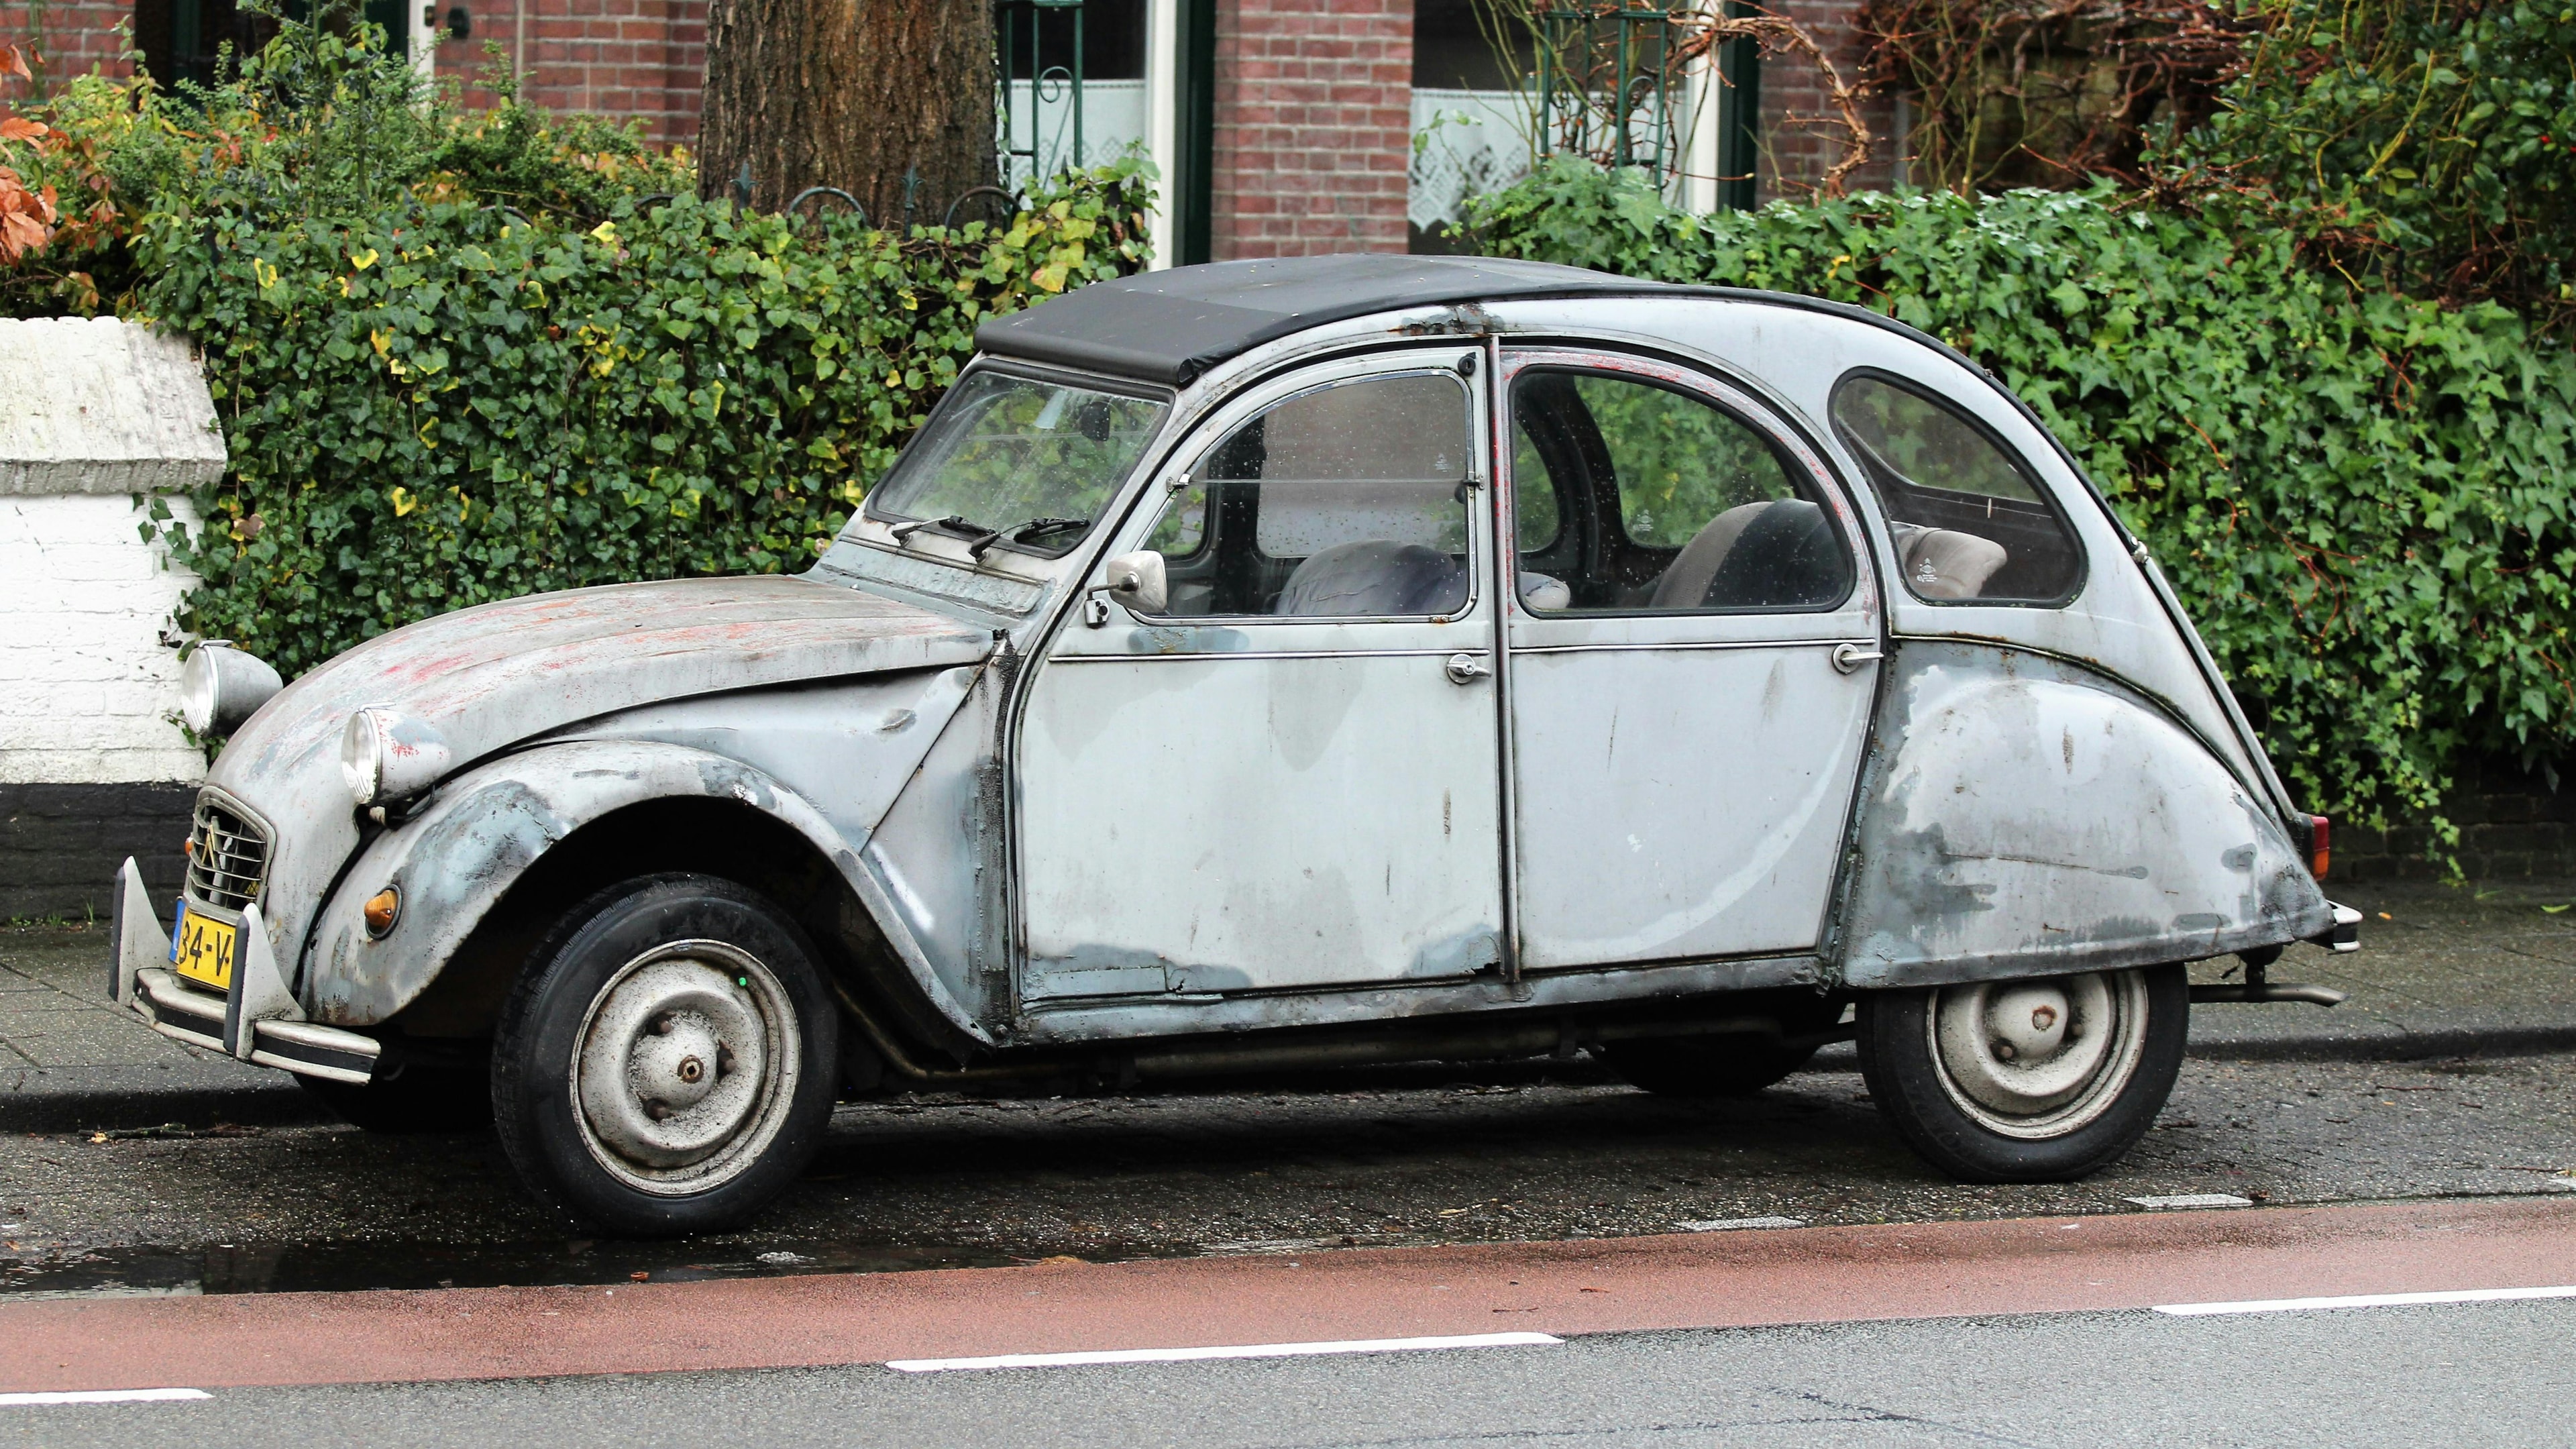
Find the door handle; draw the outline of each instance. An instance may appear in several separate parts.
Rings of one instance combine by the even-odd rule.
[[[1831,662],[1839,672],[1846,674],[1856,671],[1861,664],[1878,661],[1884,658],[1883,652],[1876,648],[1848,642],[1835,645],[1831,653]]]
[[[1444,672],[1452,683],[1464,686],[1493,673],[1491,668],[1480,655],[1464,651],[1450,655],[1444,663]]]

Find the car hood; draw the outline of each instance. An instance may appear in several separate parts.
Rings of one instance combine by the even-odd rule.
[[[237,730],[209,772],[209,780],[268,827],[272,847],[262,908],[281,944],[294,937],[358,838],[358,824],[337,758],[348,715],[364,706],[386,706],[427,724],[444,738],[455,770],[524,740],[596,716],[664,700],[843,676],[976,663],[992,649],[990,632],[926,610],[807,578],[773,576],[641,583],[539,595],[461,610],[391,632],[342,654],[295,681]]]

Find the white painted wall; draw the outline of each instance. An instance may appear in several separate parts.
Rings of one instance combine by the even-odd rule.
[[[210,396],[193,357],[181,342],[116,320],[0,320],[0,523],[0,784],[105,784],[196,780],[204,759],[167,717],[176,709],[179,660],[163,633],[192,576],[171,567],[164,551],[143,538],[144,496],[167,495],[174,514],[195,521],[181,492],[220,475],[225,457]]]

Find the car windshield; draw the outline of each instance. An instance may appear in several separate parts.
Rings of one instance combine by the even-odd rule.
[[[1051,554],[1073,546],[1140,458],[1167,411],[1167,403],[987,370],[969,375],[944,399],[910,450],[867,500],[870,516],[921,521],[947,520],[1007,536],[1016,545]]]

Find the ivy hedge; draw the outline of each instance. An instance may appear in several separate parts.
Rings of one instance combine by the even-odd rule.
[[[1484,251],[1673,281],[1780,289],[1866,305],[1941,337],[1989,368],[2040,412],[2157,555],[2299,796],[2317,810],[2384,823],[2391,806],[2436,811],[2456,769],[2482,755],[2551,761],[2576,743],[2576,686],[2570,682],[2571,572],[2576,572],[2576,354],[2492,301],[2456,308],[2353,285],[2302,260],[2293,230],[2140,203],[2115,191],[1879,195],[1702,216],[1671,209],[1643,177],[1565,160],[1476,205],[1473,233]]]
[[[232,459],[223,479],[196,499],[204,527],[166,525],[178,559],[206,579],[181,609],[189,631],[238,641],[292,676],[369,636],[440,612],[524,593],[649,578],[797,570],[818,555],[971,353],[973,328],[985,317],[1142,264],[1145,181],[1130,168],[1078,178],[1005,224],[890,233],[844,217],[813,223],[680,199],[620,204],[596,227],[524,221],[498,209],[414,200],[362,218],[273,227],[248,214],[154,217],[140,246],[147,312],[198,341]]]

